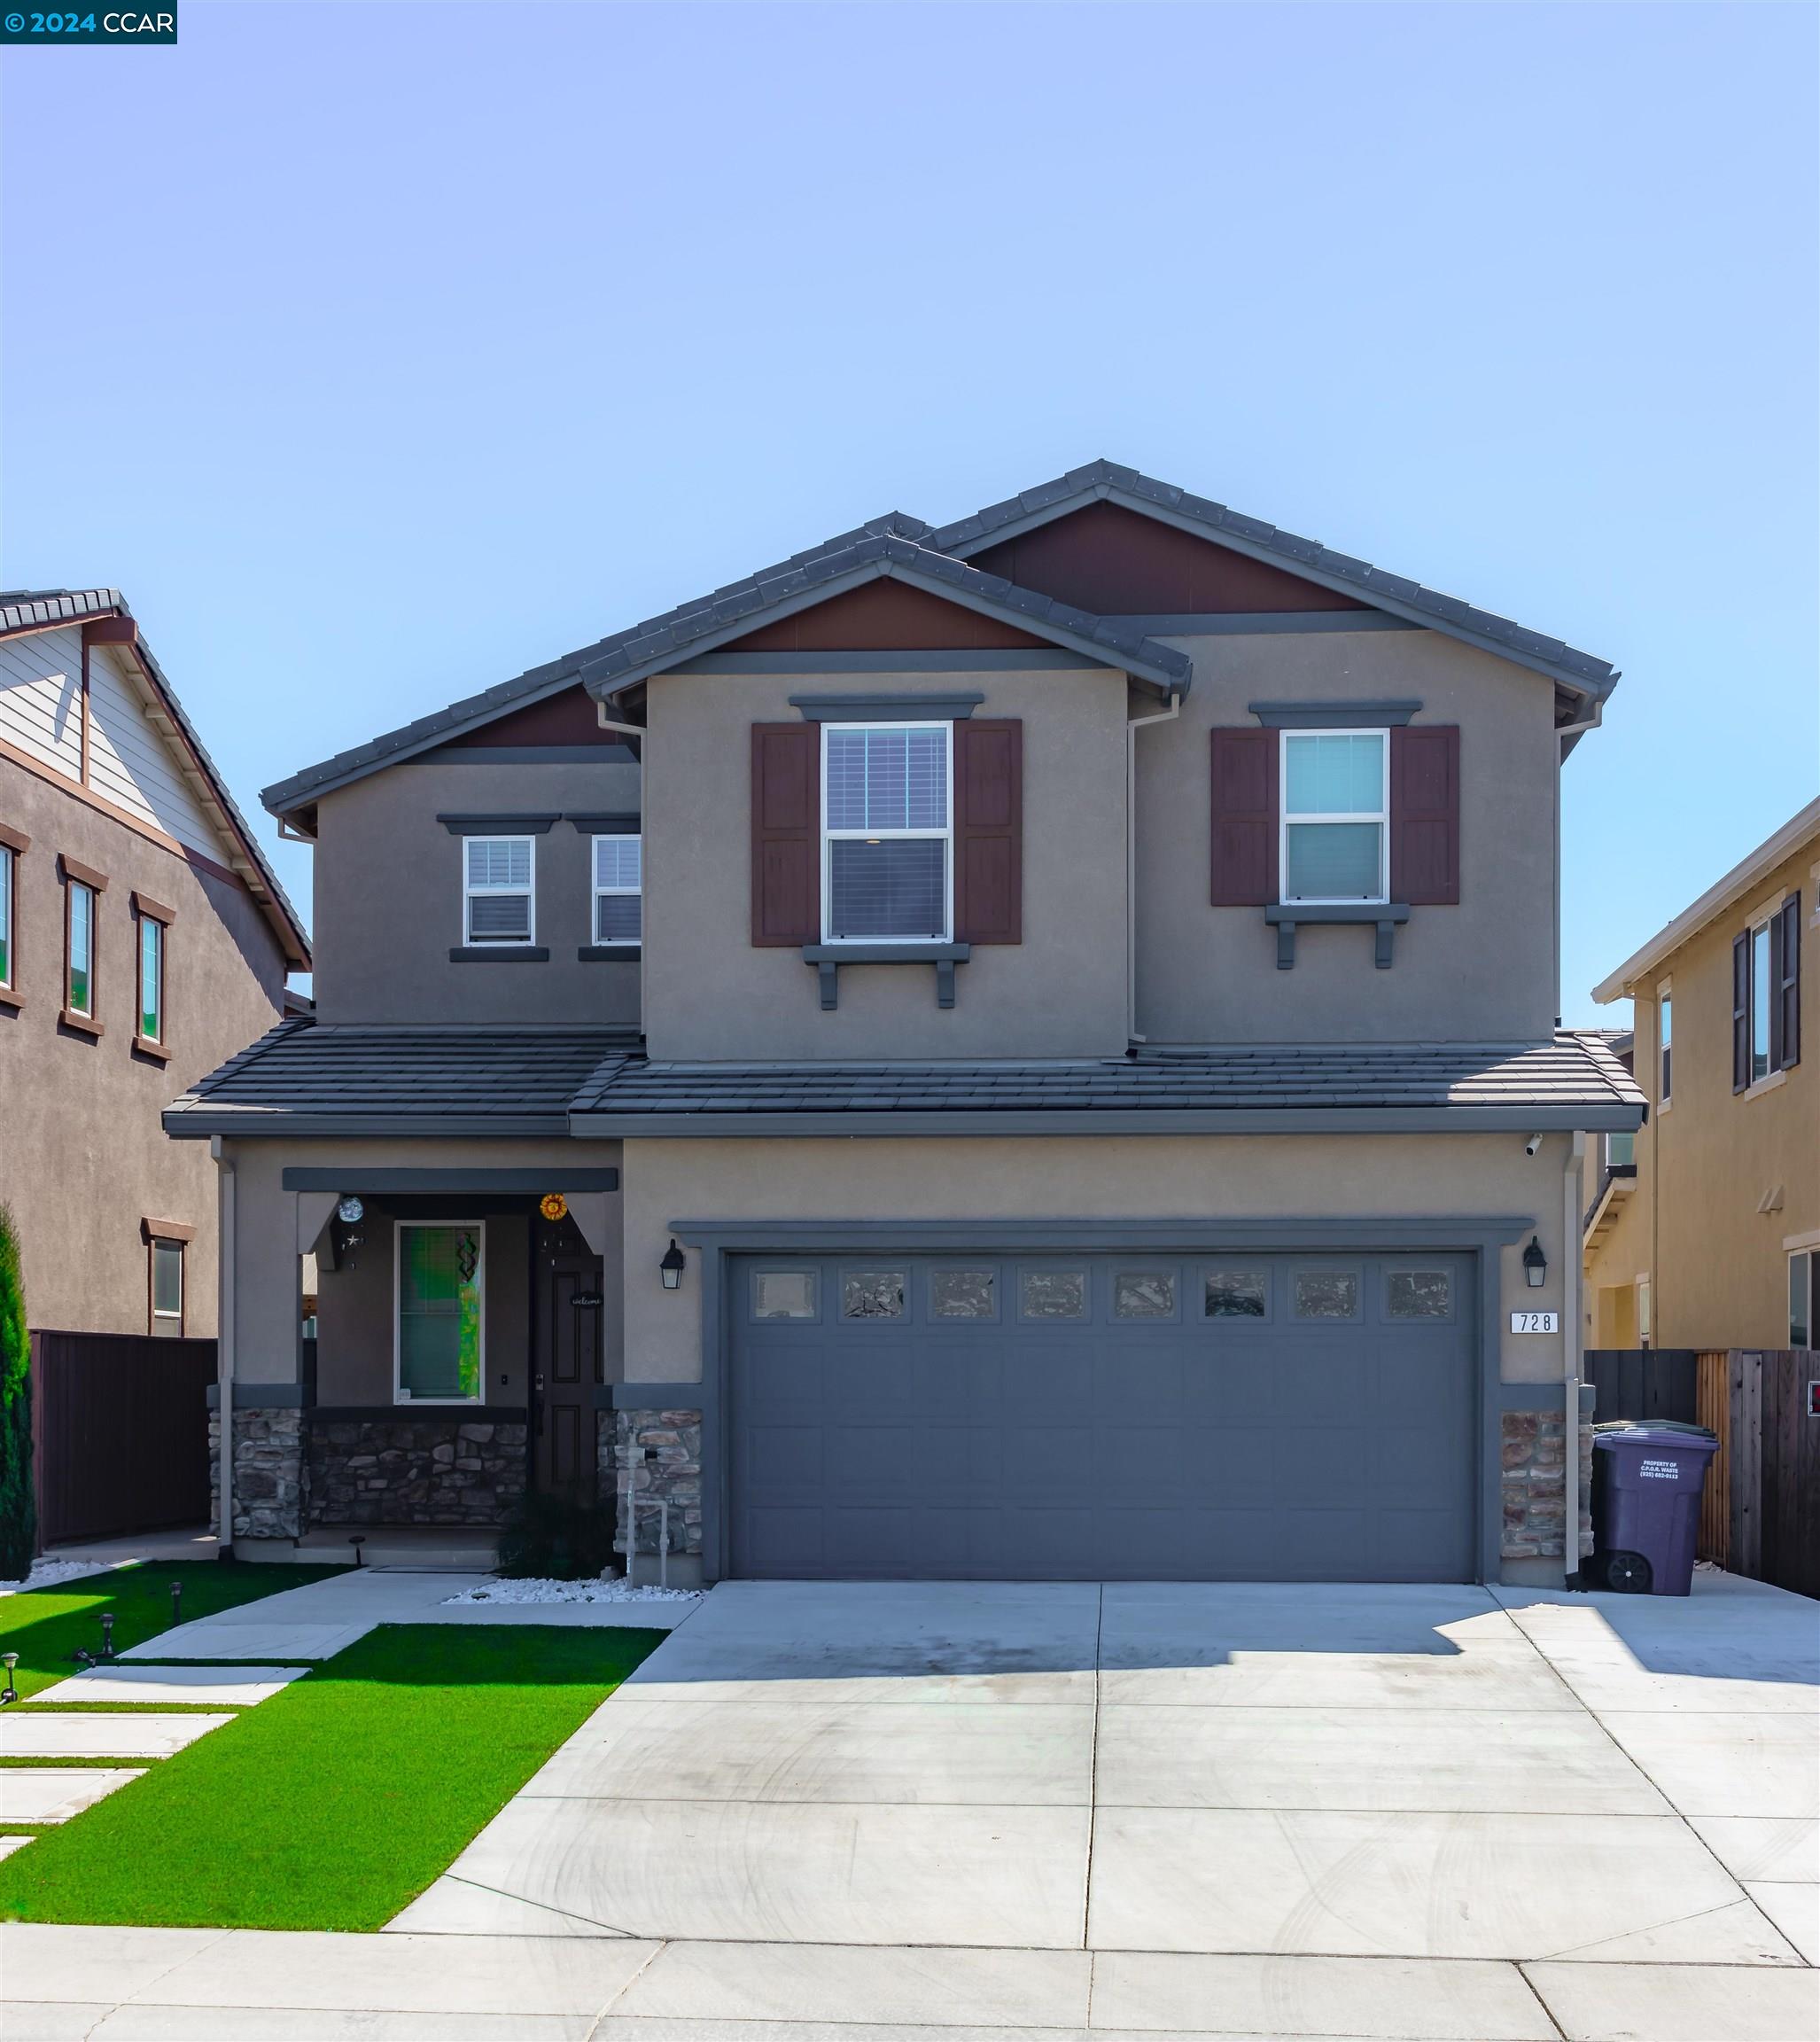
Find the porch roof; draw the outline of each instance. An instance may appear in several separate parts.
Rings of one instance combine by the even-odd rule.
[[[187,1091],[164,1113],[165,1130],[179,1139],[234,1134],[565,1135],[570,1102],[602,1064],[620,1059],[636,1045],[636,1032],[612,1028],[326,1026],[306,1016],[286,1020]]]

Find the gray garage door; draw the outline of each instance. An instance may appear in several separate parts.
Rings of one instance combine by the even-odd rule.
[[[1471,1264],[1462,1257],[766,1257],[735,1266],[730,1559],[737,1577],[779,1578],[1462,1580],[1473,1576],[1474,1463]]]

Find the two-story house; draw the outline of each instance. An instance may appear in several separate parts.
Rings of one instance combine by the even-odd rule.
[[[216,1332],[216,1180],[206,1151],[173,1146],[159,1120],[166,1104],[286,1011],[286,973],[310,968],[307,935],[118,590],[98,588],[0,593],[0,1193],[19,1227],[28,1321],[34,1332],[209,1337]]]
[[[1807,805],[1594,988],[1598,1002],[1633,1001],[1634,1031],[1625,1048],[1652,1111],[1637,1137],[1608,1136],[1588,1189],[1584,1237],[1586,1344],[1603,1347],[1806,1348],[1820,1344],[1820,1082],[1811,1046],[1803,1058],[1802,1009],[1820,1006],[1820,799]]]
[[[628,1463],[643,1493],[669,1502],[673,1576],[1437,1579],[1561,1578],[1564,1523],[1582,1517],[1576,1284],[1583,1144],[1639,1123],[1640,1095],[1604,1047],[1557,1032],[1558,774],[1617,678],[1602,660],[1126,469],[1099,464],[942,528],[892,515],[296,775],[264,796],[288,829],[316,843],[316,1008],[229,1063],[166,1116],[174,1135],[218,1141],[229,1264],[224,1360],[234,1412],[224,1513],[243,1554],[370,1522],[492,1527],[525,1482],[593,1494]],[[307,1254],[320,1271],[313,1340],[304,1335],[297,1272]]]

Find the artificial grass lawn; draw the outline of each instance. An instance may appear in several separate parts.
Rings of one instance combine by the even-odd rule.
[[[0,1597],[0,1651],[14,1650],[20,1654],[14,1681],[22,1699],[82,1671],[71,1656],[79,1647],[98,1656],[102,1635],[99,1617],[105,1610],[115,1615],[113,1641],[116,1655],[172,1627],[170,1584],[181,1580],[183,1621],[190,1621],[347,1570],[342,1567],[205,1561],[135,1565],[67,1583]]]
[[[665,1634],[637,1629],[432,1625],[382,1626],[282,1691],[0,1863],[0,1919],[90,1923],[377,1930],[428,1884]]]

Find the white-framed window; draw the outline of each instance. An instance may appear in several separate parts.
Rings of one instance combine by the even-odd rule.
[[[10,846],[0,845],[0,987],[13,988],[15,964],[13,931],[15,916],[15,881],[17,868],[17,855]]]
[[[400,1221],[394,1226],[394,1399],[396,1402],[477,1403],[483,1400],[485,1360],[485,1221]]]
[[[594,943],[598,946],[619,944],[638,945],[642,939],[642,838],[636,835],[596,835],[593,839]]]
[[[150,1243],[151,1333],[156,1337],[182,1337],[184,1329],[185,1243],[175,1239],[154,1237]]]
[[[1635,1166],[1635,1131],[1609,1132],[1604,1136],[1605,1166],[1608,1173],[1615,1169]]]
[[[1776,997],[1774,914],[1767,914],[1752,924],[1748,937],[1749,1004],[1749,1082],[1755,1083],[1771,1074],[1771,1009]]]
[[[534,940],[534,886],[535,840],[533,837],[479,836],[463,838],[463,943],[469,947],[493,944],[529,944]]]
[[[1667,1109],[1672,1102],[1673,998],[1671,983],[1664,982],[1658,990],[1659,1041],[1659,1108]]]
[[[946,942],[953,928],[953,746],[950,723],[822,725],[822,863],[823,939],[828,941]]]
[[[1388,900],[1389,735],[1388,729],[1348,729],[1285,730],[1280,733],[1281,834],[1279,847],[1280,894],[1284,904],[1346,905]]]
[[[1816,1321],[1820,1321],[1820,1250],[1807,1250],[1792,1252],[1788,1259],[1788,1346],[1793,1349],[1808,1349],[1820,1344],[1816,1337]]]
[[[1652,1279],[1648,1274],[1638,1275],[1636,1284],[1636,1303],[1637,1331],[1639,1345],[1647,1348],[1653,1342],[1653,1308]]]
[[[71,879],[66,882],[66,1009],[72,1013],[92,1018],[95,1012],[95,977],[96,890],[85,882]]]

